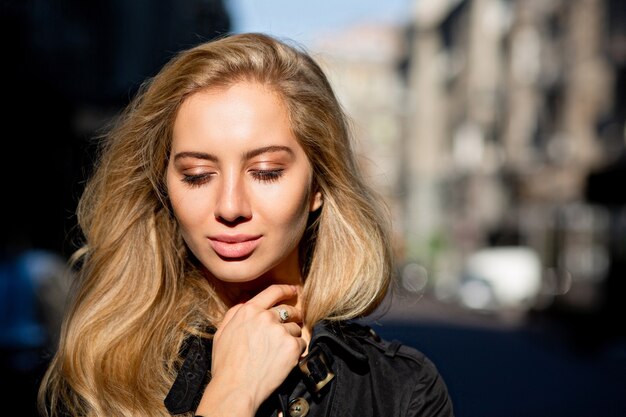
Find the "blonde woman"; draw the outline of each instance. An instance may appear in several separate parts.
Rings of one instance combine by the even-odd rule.
[[[385,341],[352,319],[367,316],[381,303],[389,287],[392,266],[387,213],[360,176],[344,115],[322,70],[304,50],[262,34],[239,34],[201,44],[176,56],[152,79],[147,82],[104,141],[95,172],[86,187],[77,212],[86,243],[72,260],[78,275],[62,329],[61,342],[40,388],[40,409],[45,415],[98,416],[344,416],[450,416],[453,412],[445,384],[433,364],[416,349]]]

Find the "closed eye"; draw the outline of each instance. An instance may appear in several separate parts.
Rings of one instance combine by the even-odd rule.
[[[268,183],[277,181],[284,174],[284,169],[280,169],[266,170],[255,170],[251,171],[252,176],[257,180],[263,182],[268,182]]]
[[[213,175],[212,173],[201,173],[203,174],[199,174],[189,175],[185,174],[182,179],[182,181],[193,187],[200,186],[206,183],[208,183]]]

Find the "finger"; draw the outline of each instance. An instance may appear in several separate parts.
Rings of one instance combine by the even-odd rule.
[[[280,321],[285,322],[291,322],[298,323],[302,322],[302,315],[301,310],[293,306],[285,304],[281,304],[274,307],[273,308]],[[288,318],[284,321],[280,316],[282,311],[286,312]]]
[[[268,286],[245,304],[252,304],[258,306],[263,309],[268,309],[279,302],[296,296],[297,292],[297,288],[292,285],[280,285],[277,284]]]
[[[220,329],[224,327],[228,324],[241,308],[243,304],[237,304],[232,307],[228,310],[227,311],[223,317],[222,320],[217,327]]]
[[[300,338],[302,334],[302,329],[298,324],[294,323],[285,323],[284,326],[285,330],[292,336],[295,337]]]
[[[303,338],[299,337],[297,339],[299,343],[300,347],[300,353],[301,355],[305,352],[307,348],[307,344],[304,340]]]

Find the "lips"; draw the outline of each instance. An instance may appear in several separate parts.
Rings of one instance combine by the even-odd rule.
[[[220,235],[209,237],[209,243],[213,250],[222,258],[231,259],[244,258],[252,254],[252,253],[260,243],[262,236],[258,235]]]

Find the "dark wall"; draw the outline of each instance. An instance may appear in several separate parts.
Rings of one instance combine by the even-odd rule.
[[[79,235],[74,214],[77,202],[94,158],[95,136],[101,127],[126,105],[144,79],[154,74],[175,52],[230,31],[230,18],[221,0],[0,0],[0,37],[2,56],[2,116],[3,128],[0,173],[2,184],[2,198],[0,262],[0,398],[3,415],[36,416],[36,391],[54,347],[54,338],[59,324],[55,315],[63,306],[63,292],[57,274],[41,268],[58,267],[77,248]]]
[[[3,84],[2,88],[4,131],[1,172],[3,184],[2,251],[9,255],[33,247],[53,250],[68,255],[75,247],[74,212],[77,199],[82,189],[82,182],[88,173],[94,148],[92,138],[103,122],[125,105],[144,79],[154,74],[175,52],[230,31],[231,23],[230,16],[221,0],[105,0],[94,1],[70,0],[4,0],[1,4],[0,26],[3,57]]]

